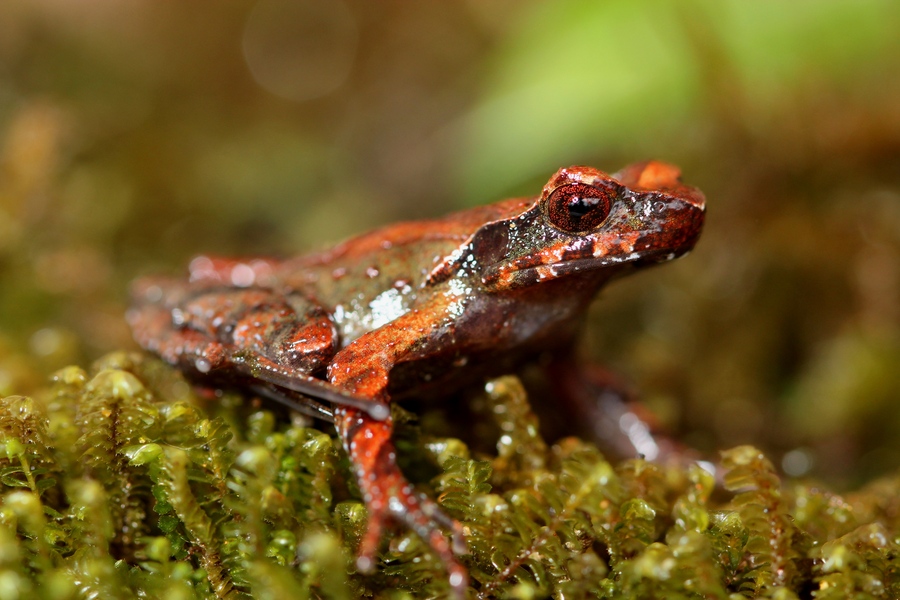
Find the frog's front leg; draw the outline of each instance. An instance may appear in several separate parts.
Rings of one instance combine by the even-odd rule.
[[[363,571],[369,571],[374,565],[374,558],[387,521],[394,519],[404,524],[425,540],[446,566],[451,586],[459,591],[467,587],[467,571],[454,559],[454,553],[464,553],[466,549],[461,525],[444,514],[434,501],[416,491],[401,472],[396,461],[396,449],[391,439],[393,427],[391,420],[379,421],[356,409],[340,407],[334,411],[335,426],[346,450],[350,456],[369,516],[368,527],[359,549],[358,567]],[[441,527],[451,528],[452,544],[446,538]]]
[[[544,368],[563,406],[571,413],[572,421],[581,425],[580,434],[594,441],[621,460],[638,456],[654,462],[686,464],[696,462],[700,457],[660,431],[651,413],[641,405],[623,382],[605,369],[579,361],[571,351],[554,357]]]
[[[370,569],[386,522],[395,519],[410,528],[426,541],[446,566],[451,584],[458,596],[462,596],[467,585],[467,571],[454,559],[454,553],[464,553],[466,549],[461,525],[444,514],[434,501],[416,491],[403,475],[396,462],[396,450],[392,440],[393,424],[391,419],[376,420],[362,411],[346,406],[335,407],[334,418],[336,428],[355,469],[355,474],[369,512],[368,528],[360,546],[358,563],[361,570]],[[336,355],[328,370],[330,382],[356,395],[387,401],[387,386],[391,368],[412,353],[417,342],[432,333],[435,328],[423,314],[413,311],[383,327],[362,336]],[[451,529],[452,545],[445,536],[442,527]]]

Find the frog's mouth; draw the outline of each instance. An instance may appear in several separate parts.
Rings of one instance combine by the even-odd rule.
[[[617,266],[623,266],[639,259],[643,260],[646,256],[633,250],[635,240],[619,236],[612,243],[619,251],[600,251],[595,254],[594,244],[588,244],[586,248],[573,248],[568,242],[560,242],[539,255],[518,258],[499,262],[486,268],[482,274],[482,283],[492,289],[511,289],[560,278],[578,273],[602,269],[611,269]]]

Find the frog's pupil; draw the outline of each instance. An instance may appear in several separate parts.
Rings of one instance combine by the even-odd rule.
[[[586,215],[597,206],[599,199],[594,197],[590,197],[572,196],[568,204],[568,210],[569,216],[573,221],[577,223]]]

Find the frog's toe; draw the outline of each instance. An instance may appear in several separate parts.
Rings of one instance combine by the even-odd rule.
[[[375,562],[373,557],[369,555],[359,555],[356,560],[356,565],[357,569],[360,573],[367,574],[374,572],[374,566]]]
[[[381,511],[372,511],[371,508],[366,532],[360,544],[356,561],[357,569],[362,573],[371,573],[374,569],[375,563],[375,559],[384,525],[386,514]]]
[[[455,560],[454,554],[467,554],[465,538],[461,524],[445,515],[433,501],[412,491],[409,484],[404,484],[398,492],[390,496],[386,503],[373,502],[370,495],[369,508],[370,514],[366,532],[360,544],[356,562],[357,570],[361,573],[371,573],[375,567],[377,551],[387,520],[392,519],[401,522],[414,531],[425,541],[445,566],[454,598],[464,598],[468,583],[468,575],[466,569]],[[441,527],[451,528],[452,532],[449,542]]]
[[[468,586],[468,575],[466,569],[456,561],[454,554],[466,554],[467,550],[462,525],[457,521],[445,515],[441,509],[428,497],[418,495],[412,492],[407,484],[398,495],[391,499],[390,509],[394,516],[405,523],[426,541],[447,569],[449,582],[456,597],[464,597],[464,591]],[[450,541],[445,534],[443,528],[451,529]]]
[[[469,553],[465,538],[465,535],[463,531],[462,525],[455,521],[455,527],[451,539],[452,550],[455,554],[460,555],[468,554]]]
[[[460,522],[448,516],[442,511],[438,505],[433,502],[424,496],[420,498],[423,513],[430,519],[442,527],[451,531],[451,549],[453,554],[459,555],[468,554],[468,549],[466,544],[464,531]]]

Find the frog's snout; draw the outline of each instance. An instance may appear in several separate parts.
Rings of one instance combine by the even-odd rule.
[[[679,199],[684,203],[681,212],[680,222],[677,226],[693,233],[695,238],[699,236],[705,220],[706,205],[704,194],[695,188],[688,188],[679,194]]]
[[[699,189],[687,186],[682,186],[682,190],[679,195],[683,201],[697,209],[701,215],[701,218],[706,209],[706,203],[704,194]]]

